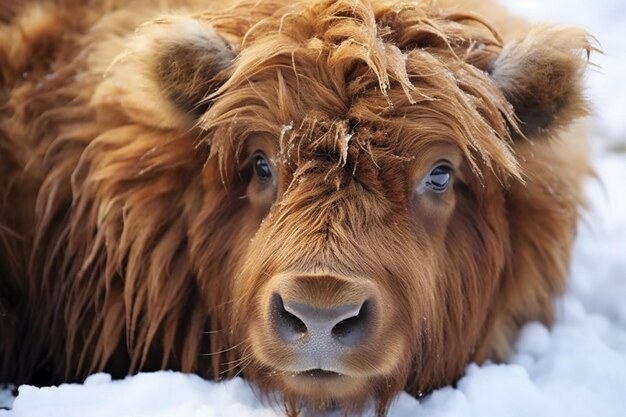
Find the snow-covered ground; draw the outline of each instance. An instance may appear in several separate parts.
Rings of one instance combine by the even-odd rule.
[[[582,221],[574,253],[570,286],[565,296],[556,301],[557,321],[552,330],[534,322],[523,328],[515,353],[506,364],[470,365],[456,388],[445,387],[418,401],[406,394],[399,395],[390,411],[390,417],[534,416],[559,417],[589,416],[626,417],[626,98],[626,3],[622,0],[529,0],[523,1],[503,0],[511,9],[536,21],[548,21],[582,25],[595,35],[606,55],[593,57],[593,61],[601,67],[589,75],[589,95],[594,102],[596,115],[591,119],[595,165],[601,180],[587,183],[587,192],[593,205]],[[138,375],[113,383],[107,375],[94,375],[82,385],[66,385],[48,388],[20,387],[18,396],[14,401],[7,391],[0,391],[0,407],[14,405],[10,411],[0,411],[0,417],[108,417],[112,416],[145,417],[260,417],[281,416],[280,411],[261,405],[244,381],[236,379],[220,383],[207,382],[197,377],[170,372]]]

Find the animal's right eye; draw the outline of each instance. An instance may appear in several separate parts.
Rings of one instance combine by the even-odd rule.
[[[253,167],[255,175],[258,181],[263,183],[268,182],[272,180],[272,172],[269,164],[266,157],[262,153],[257,153],[253,158]]]
[[[445,164],[441,164],[432,169],[428,177],[425,184],[430,190],[440,193],[444,192],[448,187],[450,183],[452,175],[452,169],[449,165]]]

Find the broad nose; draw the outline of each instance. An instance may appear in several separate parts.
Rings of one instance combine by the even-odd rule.
[[[273,293],[271,303],[271,312],[274,329],[283,341],[289,343],[302,341],[318,345],[332,345],[337,344],[349,347],[357,346],[366,338],[371,322],[373,300],[368,299],[356,304],[352,303],[342,304],[326,308],[312,305],[304,302],[283,299],[279,293]]]
[[[306,354],[338,356],[347,349],[356,347],[365,342],[373,327],[377,308],[372,285],[364,281],[344,278],[332,275],[314,276],[282,276],[274,282],[269,302],[270,315],[273,331],[285,344],[292,345],[302,353]]]

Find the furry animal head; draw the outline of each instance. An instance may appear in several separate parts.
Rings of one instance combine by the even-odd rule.
[[[220,376],[239,370],[264,392],[279,391],[291,413],[302,407],[358,411],[373,399],[381,415],[395,393],[404,388],[417,395],[457,379],[469,361],[505,357],[519,325],[528,320],[551,321],[550,298],[563,289],[585,164],[578,146],[557,137],[586,110],[580,83],[590,46],[585,32],[538,26],[515,40],[503,41],[490,25],[474,14],[460,13],[431,2],[401,3],[379,0],[324,0],[312,2],[253,1],[219,12],[161,18],[140,27],[111,66],[105,53],[95,59],[105,73],[90,102],[100,122],[114,126],[100,134],[84,151],[72,175],[73,206],[64,271],[74,271],[73,294],[65,313],[70,336],[66,357],[85,371],[105,366],[121,342],[129,352],[130,369],[141,369],[155,356],[156,364]],[[90,292],[75,289],[98,286],[95,307]]]

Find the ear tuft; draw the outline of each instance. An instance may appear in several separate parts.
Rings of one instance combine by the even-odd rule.
[[[125,117],[140,123],[166,128],[192,123],[206,110],[208,104],[204,99],[219,88],[225,80],[220,76],[232,63],[236,56],[236,52],[211,26],[195,18],[179,16],[168,16],[145,24],[139,27],[135,34],[128,38],[124,45],[125,51],[115,59],[105,74],[105,79],[98,87],[94,96],[95,108],[104,109],[109,113],[114,112],[123,113]]]
[[[194,20],[184,22],[184,31],[178,39],[171,39],[163,44],[155,59],[155,73],[159,87],[163,89],[164,94],[182,111],[198,116],[204,113],[209,105],[203,99],[219,88],[223,80],[216,79],[217,75],[231,64],[236,55],[231,46],[211,28]]]
[[[494,62],[490,71],[492,78],[512,105],[519,124],[520,133],[527,137],[531,137],[553,132],[570,123],[575,119],[587,114],[587,105],[583,95],[582,78],[589,59],[590,52],[594,50],[588,34],[580,29],[539,26],[533,29],[522,38],[508,43]]]

